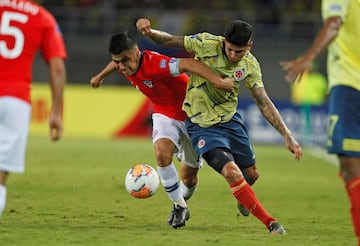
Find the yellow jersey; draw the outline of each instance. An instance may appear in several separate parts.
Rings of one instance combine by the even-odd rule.
[[[248,51],[242,59],[238,63],[234,64],[229,63],[224,52],[224,37],[215,35],[208,33],[198,33],[200,34],[184,36],[184,46],[186,50],[194,54],[196,59],[206,64],[217,74],[221,77],[226,78],[231,77],[235,82],[235,87],[234,92],[227,92],[223,90],[216,89],[211,83],[206,81],[201,77],[191,74],[188,84],[185,98],[183,108],[193,123],[199,124],[202,127],[208,127],[215,124],[227,122],[231,120],[237,109],[238,99],[238,93],[241,81],[244,81],[246,86],[251,88],[256,87],[263,87],[262,76],[260,66],[256,58]]]
[[[335,40],[329,45],[328,49],[327,68],[329,84],[329,89],[337,85],[343,85],[355,88],[356,90],[360,91],[360,45],[358,44],[360,37],[360,0],[322,0],[322,16],[324,21],[330,17],[337,16],[341,17],[343,23]]]

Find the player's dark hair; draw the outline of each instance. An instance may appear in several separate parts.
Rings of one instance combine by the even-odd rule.
[[[252,28],[250,24],[244,21],[240,20],[234,20],[230,22],[229,22],[225,29],[224,36],[226,40],[232,44],[239,46],[246,46],[251,38],[252,34]]]
[[[111,38],[109,46],[109,52],[113,55],[117,55],[124,51],[125,50],[132,48],[136,43],[135,39],[127,33],[125,32],[114,35],[112,38]]]

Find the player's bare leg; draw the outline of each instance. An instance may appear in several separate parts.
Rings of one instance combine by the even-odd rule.
[[[180,172],[181,180],[180,187],[182,195],[185,199],[186,200],[190,199],[197,187],[199,181],[198,172],[199,168],[193,168],[187,165],[182,162],[180,162]]]
[[[8,176],[8,172],[2,171],[0,171],[0,216],[1,216],[5,208],[6,202],[6,192],[7,194],[6,186],[5,186]]]
[[[174,203],[173,208],[175,213],[172,220],[167,222],[174,228],[185,226],[185,222],[189,217],[189,211],[185,200],[182,195],[180,191],[179,184],[179,178],[176,167],[173,162],[173,154],[175,151],[175,146],[171,140],[166,138],[161,138],[155,142],[154,147],[156,157],[158,173],[162,184],[169,197]]]
[[[353,222],[354,230],[358,240],[358,244],[360,245],[360,198],[359,200],[360,194],[360,157],[347,157],[343,156],[339,157],[341,174],[345,182],[346,189],[347,191],[351,206],[350,213]]]

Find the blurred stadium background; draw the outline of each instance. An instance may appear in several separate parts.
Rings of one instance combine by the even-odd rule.
[[[128,90],[129,84],[125,79],[116,74],[110,76],[105,82],[109,92],[101,89],[95,92],[89,88],[88,82],[93,75],[102,69],[109,60],[108,47],[109,38],[116,32],[127,31],[138,39],[141,49],[152,49],[171,56],[190,56],[181,50],[158,47],[148,40],[141,37],[136,31],[135,22],[138,17],[146,17],[152,20],[154,27],[179,35],[190,34],[205,31],[221,35],[227,22],[233,19],[242,19],[251,23],[254,28],[254,46],[252,51],[261,63],[264,81],[269,94],[274,101],[289,126],[301,140],[300,123],[300,115],[296,106],[291,105],[289,84],[284,81],[284,74],[279,65],[279,61],[296,57],[309,46],[314,36],[319,30],[322,24],[320,13],[321,1],[305,0],[300,1],[280,0],[254,0],[250,1],[200,0],[196,1],[182,0],[68,0],[38,0],[41,4],[51,11],[57,19],[64,35],[68,53],[67,65],[69,86],[67,90],[68,97],[65,102],[65,114],[66,132],[72,135],[88,135],[114,137],[125,135],[148,134],[149,130],[138,133],[149,121],[148,117],[151,111],[143,108],[150,105],[134,90]],[[253,103],[249,91],[242,86],[239,108],[246,116],[254,140],[259,142],[282,141],[279,135],[262,119]],[[34,65],[34,75],[33,80],[37,82],[34,87],[33,106],[33,123],[43,125],[48,100],[36,95],[37,85],[42,86],[42,82],[47,81],[46,65],[38,56]],[[313,126],[316,143],[322,145],[326,142],[326,106],[314,109]],[[319,62],[319,70],[325,74],[325,56],[322,56]],[[47,132],[44,127],[37,127],[33,124],[31,133]],[[105,124],[109,131],[96,132],[100,124]],[[94,111],[94,105],[103,104],[103,107],[97,107],[99,114]],[[111,98],[107,93],[120,91]],[[113,121],[115,125],[107,126],[108,121]],[[139,120],[139,112],[144,116]],[[130,95],[124,99],[123,94]],[[91,96],[98,97],[92,101]],[[126,103],[123,107],[125,100],[132,100]],[[74,107],[78,107],[78,111],[74,111]],[[88,113],[85,109],[92,109]]]

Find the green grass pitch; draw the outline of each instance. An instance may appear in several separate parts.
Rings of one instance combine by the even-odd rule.
[[[349,213],[349,205],[343,184],[338,175],[338,168],[312,155],[308,149],[304,148],[304,158],[298,163],[283,146],[255,145],[258,166],[260,170],[260,178],[253,187],[266,209],[283,224],[288,234],[284,236],[271,236],[263,224],[252,216],[243,217],[238,214],[235,200],[222,177],[206,165],[200,171],[200,181],[198,189],[189,202],[191,217],[185,227],[176,230],[167,225],[166,221],[172,205],[165,191],[160,187],[157,193],[149,199],[135,199],[126,192],[124,185],[124,178],[127,171],[133,164],[146,163],[156,167],[151,139],[100,140],[96,139],[64,139],[57,143],[51,143],[48,139],[31,137],[28,142],[26,173],[19,175],[11,174],[8,183],[8,197],[6,210],[0,220],[0,245],[119,245],[123,246],[182,245],[229,245],[288,245],[292,246],[301,245],[356,245]]]

